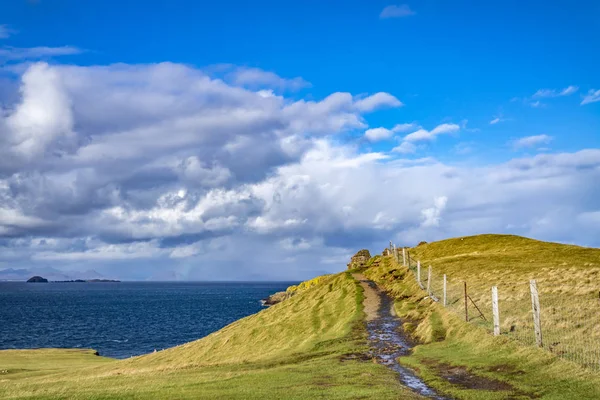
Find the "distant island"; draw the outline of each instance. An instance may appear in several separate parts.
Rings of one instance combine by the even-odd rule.
[[[40,276],[34,276],[27,280],[28,283],[48,283],[48,280]]]
[[[76,279],[74,280],[70,280],[52,281],[52,283],[87,283],[85,282],[94,283],[118,282],[120,282],[119,280],[103,279],[90,279],[88,280]],[[49,283],[48,279],[44,278],[40,276],[33,276],[26,281],[29,283]]]

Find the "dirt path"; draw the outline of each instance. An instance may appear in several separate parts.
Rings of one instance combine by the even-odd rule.
[[[364,307],[364,311],[366,315],[366,321],[371,321],[377,318],[380,305],[381,304],[379,292],[379,287],[369,284],[370,281],[363,275],[358,273],[354,273],[353,276],[357,281],[359,281],[364,291],[364,298],[363,303]]]
[[[353,277],[359,281],[364,290],[364,298],[363,302],[369,336],[370,353],[379,363],[387,366],[397,373],[401,382],[415,392],[425,397],[437,399],[445,399],[424,383],[415,373],[398,362],[398,358],[409,354],[412,347],[411,342],[403,331],[401,321],[395,314],[393,308],[394,300],[379,288],[374,282],[368,279],[364,275],[355,273]]]

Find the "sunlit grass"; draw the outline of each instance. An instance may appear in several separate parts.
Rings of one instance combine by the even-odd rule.
[[[523,342],[535,344],[529,281],[535,278],[540,295],[542,330],[545,348],[561,356],[591,368],[600,369],[600,326],[598,318],[600,279],[600,249],[589,248],[546,242],[510,235],[480,235],[470,237],[456,238],[419,246],[409,250],[412,257],[422,261],[423,272],[431,264],[434,272],[432,282],[434,293],[441,298],[443,273],[448,275],[448,306],[460,315],[464,314],[463,280],[467,282],[469,295],[479,306],[488,322],[478,318],[477,322],[492,330],[491,287],[497,285],[499,292],[499,303],[502,332]],[[477,318],[479,312],[469,303],[471,318]]]
[[[0,371],[7,370],[0,377],[0,399],[58,399],[176,399],[187,398],[200,399],[305,399],[320,398],[337,399],[374,397],[383,399],[410,398],[416,397],[399,384],[393,372],[373,362],[358,359],[351,355],[366,350],[366,336],[362,322],[362,289],[346,272],[327,278],[285,301],[234,323],[200,340],[155,353],[124,360],[115,360],[94,356],[92,352],[65,350],[36,350],[0,351]]]
[[[483,235],[476,237],[454,239],[420,246],[410,250],[412,257],[422,260],[423,280],[426,286],[427,268],[430,263],[436,272],[432,280],[434,290],[441,299],[442,277],[445,272],[449,279],[449,300],[457,302],[446,308],[433,301],[416,283],[413,272],[395,262],[392,257],[386,257],[378,265],[366,270],[365,274],[386,288],[397,300],[396,311],[405,321],[405,329],[423,344],[416,346],[411,357],[401,358],[401,362],[418,370],[422,377],[434,387],[457,398],[472,399],[532,398],[560,399],[589,399],[600,398],[600,375],[558,358],[552,353],[513,339],[514,332],[495,337],[490,334],[490,325],[476,318],[477,312],[471,305],[468,310],[475,322],[465,323],[462,280],[468,281],[468,291],[490,321],[491,317],[491,285],[498,285],[501,294],[500,303],[503,330],[506,334],[514,323],[528,324],[531,302],[529,291],[529,278],[536,278],[541,292],[542,316],[551,312],[544,304],[553,293],[569,294],[563,304],[574,309],[581,305],[580,296],[588,296],[593,283],[585,282],[589,289],[573,286],[573,276],[590,277],[600,262],[600,250],[540,242],[518,237],[499,235]],[[441,377],[435,366],[443,364],[464,367],[472,374],[505,382],[514,388],[510,391],[496,391],[468,389]],[[580,320],[581,325],[555,330],[579,336],[578,332],[597,326],[597,317],[583,322],[573,313],[568,318]],[[560,272],[570,270],[572,276],[566,277]],[[527,332],[534,344],[533,328]],[[548,343],[552,340],[552,330],[548,328]],[[511,257],[505,256],[507,249],[511,249]],[[554,267],[548,266],[548,260],[552,260]],[[552,322],[552,317],[547,315],[547,320]]]

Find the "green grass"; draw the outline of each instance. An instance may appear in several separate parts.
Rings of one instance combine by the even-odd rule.
[[[448,274],[448,295],[450,307],[457,313],[464,313],[463,281],[467,281],[469,294],[483,312],[488,322],[479,319],[475,321],[491,331],[491,286],[497,286],[499,291],[501,326],[502,332],[520,341],[533,345],[535,341],[531,311],[531,300],[529,286],[530,279],[536,279],[539,291],[542,316],[542,327],[545,347],[560,356],[600,372],[600,326],[597,321],[600,287],[600,249],[544,242],[517,236],[505,235],[480,235],[469,237],[450,239],[419,246],[409,250],[412,257],[422,262],[423,267],[430,265],[435,273],[431,282],[435,293],[440,297],[442,292],[442,274]],[[478,311],[470,305],[470,316],[478,316]],[[427,278],[423,268],[423,279]]]
[[[362,289],[349,274],[341,273],[330,277],[281,303],[238,321],[202,339],[159,352],[125,360],[114,360],[96,356],[90,351],[59,350],[55,349],[0,351],[0,399],[185,399],[309,399],[318,398],[335,399],[378,398],[382,399],[415,398],[413,394],[399,384],[394,373],[382,366],[355,356],[366,349],[366,335],[362,321]]]
[[[295,399],[393,399],[418,397],[400,384],[394,372],[363,357],[367,348],[362,306],[362,289],[348,272],[317,279],[289,299],[230,325],[202,339],[159,352],[124,360],[117,360],[95,356],[91,350],[65,350],[53,349],[0,351],[0,398],[5,399]],[[507,235],[481,235],[426,244],[410,249],[411,256],[422,261],[424,266],[433,265],[433,288],[438,293],[442,274],[448,274],[451,300],[461,295],[462,280],[468,281],[470,294],[489,318],[490,286],[499,286],[503,335],[492,337],[487,323],[465,323],[461,314],[462,303],[455,303],[445,308],[431,300],[417,285],[411,271],[396,264],[392,257],[374,256],[361,271],[396,297],[395,310],[404,320],[404,327],[419,343],[411,355],[400,359],[401,363],[414,368],[425,381],[440,391],[458,399],[503,399],[507,398],[580,399],[600,399],[600,375],[557,357],[551,352],[522,344],[509,329],[514,326],[533,337],[527,328],[529,302],[528,280],[536,278],[540,287],[544,327],[549,342],[556,339],[552,332],[560,332],[565,343],[586,334],[593,339],[600,328],[597,323],[597,286],[600,269],[600,250],[542,242]],[[451,379],[460,373],[467,377],[462,385]],[[573,349],[583,349],[590,345],[581,340]],[[556,319],[566,309],[569,319]],[[559,344],[551,350],[562,350]]]
[[[522,344],[506,333],[497,338],[490,334],[486,324],[465,324],[463,315],[452,307],[445,308],[433,301],[418,286],[411,271],[398,265],[390,256],[363,273],[387,289],[397,300],[395,304],[396,311],[405,321],[405,327],[421,344],[415,347],[412,355],[401,359],[402,363],[417,370],[424,380],[437,389],[459,399],[541,398],[546,399],[600,399],[600,375],[571,362],[560,359],[548,351]],[[540,242],[520,237],[499,235],[483,235],[474,237],[453,239],[419,246],[409,250],[412,256],[423,261],[423,266],[430,265],[460,282],[464,278],[483,309],[487,310],[490,303],[475,295],[480,291],[488,299],[490,285],[497,284],[501,292],[523,280],[527,283],[530,277],[538,278],[543,295],[552,290],[570,290],[574,297],[580,288],[571,288],[560,271],[565,268],[580,276],[588,274],[600,265],[600,250]],[[451,370],[463,370],[474,379],[490,379],[499,384],[510,385],[502,390],[474,389],[454,383],[448,377]],[[501,297],[501,315],[520,314],[507,307],[508,300],[505,295],[503,304]],[[543,282],[554,282],[553,288],[544,288]],[[564,300],[574,306],[576,299]],[[594,318],[587,325],[596,325]]]

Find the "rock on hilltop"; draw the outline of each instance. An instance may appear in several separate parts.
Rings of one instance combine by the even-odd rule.
[[[371,257],[369,250],[365,249],[361,249],[363,250],[358,251],[351,259],[350,263],[347,264],[349,270],[350,269],[365,267],[367,262]]]

